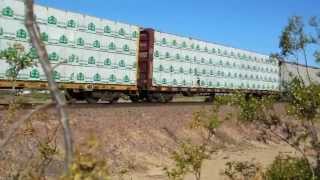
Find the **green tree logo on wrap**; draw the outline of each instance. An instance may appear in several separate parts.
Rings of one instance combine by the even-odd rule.
[[[156,56],[154,57],[159,57],[160,55],[159,51],[157,50],[156,50],[154,55]]]
[[[163,71],[164,69],[163,65],[160,65],[159,67],[159,71]]]
[[[40,74],[38,70],[37,69],[33,69],[30,73],[30,78],[33,78],[38,79],[40,76]]]
[[[37,59],[38,57],[38,55],[36,50],[33,46],[30,50],[29,55],[32,59]]]
[[[57,53],[56,52],[52,52],[54,53],[49,54],[49,60],[52,61],[58,61],[59,59],[59,57]]]
[[[137,38],[138,36],[138,32],[137,31],[133,31],[132,36],[133,38]]]
[[[183,80],[182,83],[185,87],[186,84],[186,80]]]
[[[67,27],[71,28],[75,28],[76,26],[76,22],[75,21],[71,19],[71,21],[70,19],[67,23]]]
[[[48,41],[49,38],[47,33],[46,32],[42,32],[41,35],[41,40],[45,42],[49,42]]]
[[[94,23],[89,23],[88,26],[88,30],[94,32],[95,32],[96,28]]]
[[[175,78],[173,81],[174,86],[175,85],[177,85],[177,80]]]
[[[111,60],[112,59],[108,58],[104,61],[104,65],[110,66],[111,64]]]
[[[111,29],[108,25],[104,27],[104,33],[111,33]]]
[[[27,35],[27,32],[23,29],[19,29],[16,34],[16,37],[24,39],[26,39]]]
[[[77,45],[80,46],[84,46],[84,42],[83,37],[82,39],[81,37],[77,39]]]
[[[95,58],[92,56],[88,58],[88,64],[95,64]]]
[[[170,72],[173,73],[174,72],[174,68],[171,64],[170,68]]]
[[[180,67],[179,71],[180,73],[184,73],[184,71],[183,67]]]
[[[124,60],[120,60],[119,65],[121,67],[125,67],[125,61]]]
[[[127,52],[131,49],[129,47],[126,43],[123,47],[123,50]]]
[[[47,20],[48,24],[52,24],[53,25],[57,24],[57,20],[54,16],[50,16],[49,18],[48,16],[48,22]]]
[[[101,75],[98,73],[95,74],[93,79],[95,80],[93,81],[101,81]]]
[[[161,44],[162,43],[164,45],[168,44],[167,43],[167,42],[166,38],[162,38]]]
[[[130,79],[128,75],[125,75],[124,80],[124,82],[130,82]]]
[[[166,58],[170,58],[170,53],[168,52],[166,52],[165,56]]]
[[[84,81],[84,74],[81,72],[77,74],[77,80],[80,81]]]
[[[115,50],[116,48],[116,46],[112,41],[109,45],[109,49],[111,50]]]
[[[175,40],[173,40],[172,43],[173,46],[176,46],[177,45],[177,41]]]
[[[59,80],[60,78],[60,73],[56,71],[53,71],[53,77],[55,80]]]
[[[69,62],[71,63],[79,61],[78,60],[78,56],[77,56],[74,54],[73,54],[69,56],[68,61]]]
[[[125,34],[125,30],[122,28],[120,28],[119,33],[119,35],[124,36]]]
[[[116,76],[113,74],[111,74],[109,78],[109,79],[111,82],[115,82],[116,80]]]
[[[167,82],[166,78],[163,78],[162,80],[162,84],[167,84]]]
[[[177,53],[175,57],[178,61],[180,59],[180,55]]]
[[[9,7],[5,7],[2,11],[2,15],[5,16],[9,17],[13,17],[14,13],[14,11],[8,6]]]
[[[59,43],[66,44],[68,43],[68,40],[66,36],[64,35],[62,35],[59,40]]]
[[[182,43],[182,47],[185,48],[187,47],[187,45],[185,41]]]
[[[97,40],[96,39],[93,43],[93,47],[98,48],[100,48],[100,42]]]

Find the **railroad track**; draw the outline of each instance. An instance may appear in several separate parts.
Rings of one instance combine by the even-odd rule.
[[[186,101],[182,102],[178,102],[160,103],[150,103],[146,102],[138,103],[126,102],[112,103],[112,104],[105,102],[100,102],[95,104],[91,104],[80,102],[69,104],[68,104],[67,108],[77,109],[78,108],[114,108],[133,107],[147,107],[166,106],[178,106],[176,105],[183,106],[189,106],[210,105],[213,103],[194,101]],[[45,104],[43,103],[23,103],[19,104],[20,108],[27,109],[32,109],[40,105]],[[9,106],[9,104],[1,103],[0,104],[0,109],[7,109]]]

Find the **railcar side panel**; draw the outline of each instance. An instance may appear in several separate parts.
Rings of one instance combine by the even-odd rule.
[[[99,87],[93,85],[97,85],[101,88],[105,87],[107,89],[111,87],[116,88],[126,86],[131,89],[136,89],[137,60],[138,56],[137,50],[139,37],[139,27],[135,26],[89,16],[36,5],[35,12],[41,32],[42,38],[46,45],[49,55],[49,59],[53,66],[57,64],[61,63],[54,71],[54,76],[57,82],[64,84],[79,84],[79,86],[62,86],[65,87],[83,87],[83,83],[94,87]],[[0,50],[3,50],[16,43],[23,45],[26,51],[31,51],[36,58],[37,55],[34,48],[29,43],[29,37],[26,29],[24,25],[24,5],[23,1],[17,0],[0,0]],[[46,81],[45,76],[39,65],[34,67],[24,70],[19,75],[18,80],[25,83],[25,87],[29,86],[28,82],[38,82],[42,84]],[[4,88],[5,83],[8,79],[5,72],[10,68],[3,58],[0,62],[0,88]]]
[[[305,65],[294,63],[296,62],[282,62],[280,67],[281,69],[281,90],[284,91],[286,90],[288,83],[290,83],[293,79],[295,77],[299,78],[304,81],[304,82],[306,85],[310,84],[310,82],[311,79],[312,83],[315,83],[320,84],[320,68],[316,67],[308,66],[307,68]],[[309,76],[310,78],[310,80],[309,81]]]
[[[279,91],[279,64],[277,60],[269,58],[268,56],[248,51],[220,45],[180,36],[154,31],[154,43],[149,56],[152,56],[153,67],[152,72],[152,86],[148,87],[152,90],[171,89],[171,91],[185,89],[197,89],[194,91],[213,92],[211,91],[224,92],[229,92],[234,90],[262,92],[271,91]],[[166,88],[159,88],[161,87],[168,87]]]

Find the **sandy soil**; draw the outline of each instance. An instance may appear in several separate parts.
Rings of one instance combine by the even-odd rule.
[[[202,180],[220,180],[227,179],[220,173],[224,170],[226,162],[233,161],[252,161],[257,163],[264,168],[271,163],[276,156],[280,153],[284,154],[297,155],[292,148],[282,144],[265,145],[257,143],[255,147],[251,147],[239,150],[240,149],[234,148],[225,150],[221,150],[212,156],[210,160],[205,161],[202,171]],[[153,168],[144,173],[134,173],[125,177],[125,179],[130,180],[165,180],[167,179],[163,174],[162,168]],[[188,174],[185,178],[185,180],[194,180],[194,176]]]
[[[151,104],[147,106],[114,106],[110,105],[104,106],[75,106],[68,109],[74,140],[76,145],[76,149],[81,149],[83,143],[87,141],[91,136],[97,137],[101,148],[98,153],[100,159],[105,158],[109,165],[111,170],[115,172],[122,169],[128,169],[129,173],[126,179],[131,180],[140,180],[165,179],[162,169],[172,163],[170,159],[170,153],[178,147],[177,140],[190,138],[196,141],[201,138],[199,132],[189,128],[189,124],[192,118],[194,112],[205,109],[209,109],[211,105],[196,104],[192,105],[167,105],[155,106]],[[286,146],[273,143],[273,145],[264,145],[256,141],[257,132],[253,126],[248,125],[244,126],[237,123],[235,118],[228,119],[219,127],[217,137],[217,145],[221,145],[225,147],[214,155],[211,160],[205,162],[203,173],[203,179],[209,180],[216,179],[222,179],[219,174],[227,161],[238,160],[248,160],[255,159],[265,165],[271,162],[276,155],[280,152],[288,152],[293,151]],[[55,110],[51,109],[44,112],[46,120],[58,123]],[[56,161],[49,169],[50,175],[59,174],[61,167],[61,161]],[[218,115],[223,119],[236,110],[229,107],[223,107]],[[40,127],[35,130],[40,132],[44,130],[41,126],[42,121],[38,121],[33,124]],[[64,146],[61,135],[58,142],[61,149]],[[0,121],[4,118],[5,114],[4,110],[0,111]],[[284,114],[284,108],[277,108],[280,114]],[[188,176],[187,180],[193,180],[192,176]]]

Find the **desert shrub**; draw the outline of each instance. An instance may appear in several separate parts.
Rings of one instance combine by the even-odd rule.
[[[289,114],[297,116],[300,119],[310,120],[314,120],[316,117],[320,109],[320,85],[316,84],[311,84],[307,86],[305,86],[301,80],[297,78],[294,78],[292,82],[290,83],[290,87]]]
[[[204,160],[209,158],[211,156],[210,155],[206,149],[206,146],[193,144],[190,142],[186,142],[181,144],[180,148],[172,154],[172,158],[175,162],[175,167],[171,169],[165,168],[164,169],[168,178],[171,180],[182,180],[184,177],[186,173],[191,173],[195,175],[196,180],[200,180],[201,175],[201,171],[202,165]]]
[[[286,180],[290,179],[305,180],[312,180],[313,178],[312,172],[310,168],[307,160],[302,158],[293,157],[281,155],[280,155],[276,157],[276,158],[267,170],[264,176],[266,180]]]
[[[83,150],[78,149],[75,154],[75,158],[74,158],[73,162],[69,168],[68,174],[65,175],[61,177],[61,180],[80,180],[84,179],[101,180],[109,180],[110,178],[107,164],[105,159],[100,157],[99,158],[98,151],[101,147],[99,142],[95,136],[91,136],[86,142],[80,145],[81,146]]]
[[[261,167],[256,163],[251,162],[247,161],[242,162],[240,161],[232,161],[226,163],[226,167],[224,171],[221,174],[230,179],[231,180],[250,180],[261,175]]]
[[[69,170],[69,174],[62,177],[61,179],[64,180],[93,179],[93,180],[98,179],[105,180],[109,180],[109,176],[107,166],[105,161],[101,160],[97,157],[90,153],[83,153],[77,152],[74,161],[71,166]]]
[[[266,120],[267,116],[268,110],[272,109],[273,105],[275,101],[275,96],[271,95],[266,95],[262,97],[258,97],[251,94],[237,93],[234,95],[229,97],[229,104],[235,107],[239,108],[239,110],[238,119],[243,122],[263,121]]]
[[[196,180],[200,180],[201,176],[201,171],[202,165],[205,160],[209,159],[211,154],[214,152],[211,148],[211,144],[210,143],[212,138],[216,132],[216,128],[218,128],[220,124],[220,121],[218,117],[217,113],[219,109],[219,106],[215,106],[209,110],[202,110],[194,113],[193,118],[190,124],[190,129],[201,129],[204,134],[202,142],[197,144],[194,143],[189,140],[183,141],[182,139],[180,146],[177,150],[172,153],[172,159],[175,163],[174,167],[170,169],[167,167],[164,168],[165,173],[170,180],[182,180],[187,173],[192,173]]]
[[[206,144],[210,141],[211,137],[215,134],[215,130],[219,127],[220,123],[221,123],[218,116],[216,108],[215,107],[212,111],[208,111],[202,110],[194,113],[193,115],[193,119],[190,124],[190,128],[195,129],[203,129],[206,134],[207,138],[203,141],[207,141]]]

